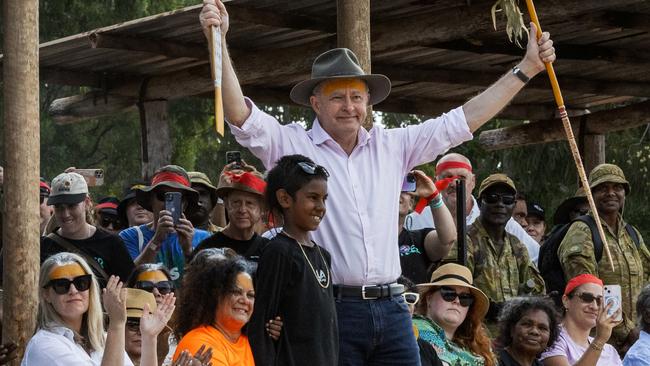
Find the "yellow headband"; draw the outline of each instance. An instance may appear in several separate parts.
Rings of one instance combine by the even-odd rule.
[[[359,79],[351,78],[344,78],[340,79],[334,79],[323,82],[322,91],[325,96],[331,95],[334,91],[342,89],[351,89],[356,90],[360,92],[367,92],[367,87],[365,82]]]
[[[87,274],[81,266],[80,264],[76,263],[71,263],[56,267],[51,271],[49,275],[49,279],[52,280],[66,278],[73,278]]]
[[[167,281],[169,280],[166,275],[162,271],[158,270],[153,270],[155,271],[147,271],[140,273],[137,277],[136,281],[150,281],[154,282]]]

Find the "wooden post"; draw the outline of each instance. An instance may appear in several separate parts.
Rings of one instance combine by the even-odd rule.
[[[584,164],[587,175],[595,167],[600,164],[605,163],[605,148],[606,144],[605,135],[601,134],[588,134],[584,136],[584,146],[583,148]]]
[[[171,163],[172,151],[172,145],[168,120],[168,102],[165,100],[157,100],[142,103],[141,114],[142,133],[141,137],[142,145],[142,175],[145,180],[151,179],[156,169],[163,166]]]
[[[338,47],[344,47],[353,51],[357,56],[361,67],[367,73],[371,73],[371,58],[370,21],[370,0],[337,0],[337,41]],[[372,107],[369,105],[367,117],[364,123],[365,129],[370,129],[373,123],[372,112]]]
[[[39,186],[40,152],[39,95],[39,21],[37,0],[3,0],[4,37],[3,64],[4,126],[4,154],[6,161],[4,180],[4,201],[3,256],[4,266],[3,277],[4,291],[3,342],[14,341],[18,346],[18,357],[11,365],[19,365],[26,345],[35,329],[38,300],[37,296],[40,252],[39,239]]]

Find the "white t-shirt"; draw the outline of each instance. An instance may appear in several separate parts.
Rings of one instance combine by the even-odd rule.
[[[60,326],[55,326],[48,329],[40,329],[31,339],[27,345],[25,353],[20,366],[100,366],[103,355],[103,350],[96,351],[89,355],[81,346],[74,341],[74,334],[72,330],[66,327]],[[134,366],[125,351],[124,356],[124,366]]]
[[[562,328],[558,340],[546,351],[541,355],[540,360],[556,356],[562,356],[566,357],[570,365],[575,364],[580,359],[587,349],[584,347],[575,343],[563,327]],[[596,366],[619,366],[623,364],[615,348],[609,344],[605,344],[597,363]],[[589,342],[593,342],[593,337],[589,337]]]

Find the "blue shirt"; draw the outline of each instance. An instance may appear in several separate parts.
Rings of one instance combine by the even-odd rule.
[[[156,262],[164,265],[170,270],[171,276],[177,289],[181,285],[181,281],[184,270],[185,258],[184,254],[176,233],[170,233],[163,242],[156,256]],[[155,233],[146,223],[139,226],[127,228],[119,233],[132,259],[135,260],[153,237]],[[192,247],[196,248],[200,242],[211,235],[209,232],[198,229],[194,229],[194,235],[192,241]]]
[[[625,356],[623,360],[623,366],[650,366],[650,334],[641,330],[639,338],[628,351]]]

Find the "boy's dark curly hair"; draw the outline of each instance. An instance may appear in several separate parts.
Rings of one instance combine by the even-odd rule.
[[[216,309],[223,298],[235,290],[237,275],[243,272],[250,274],[250,265],[240,256],[226,256],[222,250],[211,248],[200,251],[192,260],[183,276],[182,288],[179,300],[178,319],[175,331],[179,339],[193,329],[202,326],[214,324]]]
[[[550,332],[547,347],[553,345],[559,336],[560,332],[560,321],[554,304],[549,298],[534,296],[526,297],[516,298],[506,302],[499,315],[499,336],[497,343],[501,349],[511,345],[513,341],[512,334],[512,330],[520,319],[529,311],[540,310],[546,313],[549,319],[549,330]]]
[[[266,178],[267,185],[265,193],[266,202],[270,212],[275,215],[282,215],[282,208],[277,199],[276,192],[280,189],[284,189],[291,197],[295,197],[295,193],[311,181],[315,179],[320,179],[327,180],[329,173],[321,166],[317,165],[309,158],[305,156],[296,154],[298,155],[288,155],[281,158],[276,162],[276,166],[269,171]],[[314,168],[314,175],[304,171],[300,164],[303,163]]]

